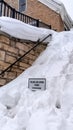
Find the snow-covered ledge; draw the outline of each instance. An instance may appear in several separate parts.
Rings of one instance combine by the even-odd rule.
[[[20,21],[12,18],[6,17],[0,17],[0,32],[4,33],[13,37],[20,39],[34,41],[35,42],[40,39],[40,40],[49,34],[52,34],[53,32],[53,31],[49,29],[39,28],[35,27]],[[48,42],[48,39],[47,40]]]
[[[0,33],[0,73],[13,63],[21,56],[31,48],[34,46],[33,42],[29,42],[29,43],[24,42],[24,40],[16,39],[18,38],[9,37],[9,36],[5,34],[5,35]],[[42,44],[40,45],[35,49],[29,53],[26,57],[23,58],[23,60],[15,65],[14,65],[10,71],[11,72],[5,72],[4,75],[0,75],[0,86],[2,86],[14,79],[19,75],[25,70],[33,64],[33,63],[43,50],[45,50],[46,46],[46,44]]]
[[[36,41],[40,39],[40,41],[44,39],[44,38],[50,34],[52,34],[49,36],[52,36],[53,32],[52,30],[40,28],[34,27],[24,23],[18,20],[6,17],[0,17],[0,72],[1,72],[6,68],[18,58],[21,56],[31,48],[33,47],[33,46],[36,42]],[[6,72],[4,76],[0,78],[0,84],[1,86],[5,84],[15,78],[27,68],[32,65],[33,62],[45,48],[46,46],[47,45],[43,43],[43,44],[38,47],[26,56],[20,63],[16,64],[17,65],[13,67],[9,73]],[[48,38],[43,42],[48,43],[51,39],[51,37]],[[30,43],[26,43],[26,41],[31,41]]]

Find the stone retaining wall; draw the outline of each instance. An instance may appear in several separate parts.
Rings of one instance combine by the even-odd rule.
[[[2,34],[0,34],[0,73],[15,61],[32,47],[33,47],[34,43],[27,43],[23,41],[21,41],[17,39],[8,37],[9,36],[5,36]],[[25,57],[21,62],[17,63],[12,68],[9,72],[5,72],[3,76],[2,74],[0,77],[0,86],[4,85],[14,79],[19,75],[26,69],[32,65],[32,64],[39,55],[46,47],[46,45],[44,44],[39,45],[36,49],[35,49],[32,51],[26,56]]]

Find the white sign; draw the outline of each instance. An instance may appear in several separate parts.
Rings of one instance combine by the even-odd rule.
[[[37,90],[45,90],[46,88],[46,79],[44,78],[29,78],[28,84],[28,88],[29,88],[34,91]]]

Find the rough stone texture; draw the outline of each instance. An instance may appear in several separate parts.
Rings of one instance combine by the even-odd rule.
[[[60,15],[54,11],[50,9],[50,8],[46,6],[37,0],[27,0],[27,4],[26,11],[22,12],[30,16],[40,20],[41,21],[47,24],[52,26],[52,29],[59,31],[63,31],[64,29],[64,24],[62,20]],[[9,4],[16,9],[19,9],[19,1],[17,0],[13,1],[15,0],[4,0],[9,3],[7,4]]]
[[[3,34],[1,35],[0,33],[0,73],[13,63],[17,59],[21,56],[31,48],[33,47],[35,43],[27,43],[23,41],[22,43],[20,40],[13,38],[9,38],[8,36],[4,36]],[[13,67],[2,75],[0,75],[0,86],[2,86],[14,79],[19,75],[26,69],[32,65],[32,64],[39,55],[46,47],[46,45],[44,44],[39,45],[36,49],[35,49],[32,51],[27,55],[19,62],[14,65]]]

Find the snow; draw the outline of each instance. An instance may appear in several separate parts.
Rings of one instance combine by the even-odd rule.
[[[48,34],[52,34],[54,32],[52,30],[40,28],[35,27],[20,21],[12,18],[6,17],[0,17],[0,33],[4,33],[5,35],[5,33],[13,37],[20,39],[27,40],[27,39],[31,41],[36,41],[44,37]]]
[[[51,40],[49,44],[49,37],[46,42],[48,42],[47,47],[44,52],[42,52],[38,58],[33,64],[32,66],[25,71],[17,78],[8,84],[0,88],[0,130],[73,130],[73,78],[73,30],[66,32],[61,32],[59,33],[51,30],[40,28],[33,27],[17,20],[10,18],[4,17],[0,17],[0,33],[2,32],[10,35],[11,36],[19,38],[33,41],[37,41],[38,39],[42,39],[49,34],[52,34]],[[28,89],[28,82],[29,78],[46,78],[46,90],[44,91],[35,91],[35,92]]]
[[[25,71],[18,77],[14,80],[8,84],[0,88],[0,130],[73,130],[73,78],[73,30],[66,32],[62,32],[58,33],[50,30],[44,29],[37,29],[36,27],[32,27],[21,22],[16,20],[14,20],[7,18],[2,17],[0,20],[1,31],[5,32],[10,35],[13,36],[24,38],[34,41],[37,41],[40,37],[40,39],[48,35],[48,34],[52,34],[52,38],[49,44],[47,44],[47,47],[44,52],[42,52],[38,58],[30,68],[29,68]],[[44,91],[35,91],[35,92],[28,89],[28,82],[29,78],[46,78],[46,90]],[[18,28],[19,26],[19,31],[15,28],[17,27]]]

